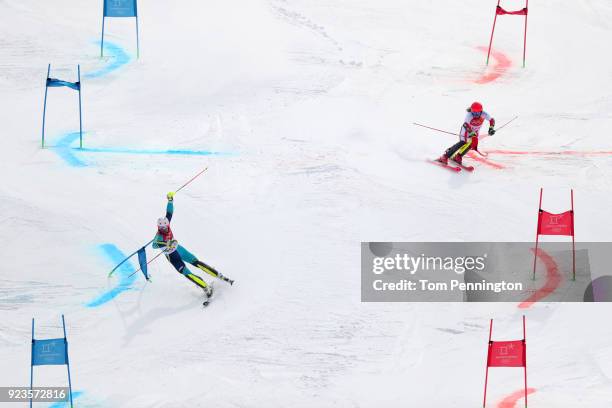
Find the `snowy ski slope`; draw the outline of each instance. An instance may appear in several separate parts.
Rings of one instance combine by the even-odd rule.
[[[60,335],[60,313],[66,314],[76,407],[472,407],[481,406],[489,318],[496,318],[496,334],[502,338],[520,338],[522,313],[527,315],[530,407],[604,408],[612,405],[612,331],[608,304],[536,304],[525,311],[512,304],[454,304],[360,303],[360,241],[532,241],[534,237],[539,187],[545,187],[545,208],[553,212],[568,209],[570,187],[575,191],[577,241],[611,240],[612,177],[612,58],[607,51],[612,33],[612,5],[608,0],[538,1],[530,6],[526,68],[522,69],[522,18],[500,17],[490,67],[484,65],[495,3],[491,1],[310,0],[139,2],[141,57],[137,60],[132,19],[107,19],[106,58],[98,57],[102,1],[5,0],[0,2],[0,116],[2,143],[0,198],[0,259],[0,386],[28,386],[31,318],[36,317],[40,336]],[[165,196],[207,165],[210,170],[176,195],[173,231],[181,244],[237,282],[232,288],[217,281],[214,303],[202,311],[202,294],[160,257],[151,264],[152,283],[146,284],[133,263],[107,281],[108,270],[155,235],[155,220],[165,213]],[[426,163],[456,141],[452,136],[413,126],[413,121],[458,132],[467,106],[476,99],[502,124],[518,115],[518,119],[479,146],[490,153],[486,161],[465,158],[477,167],[474,173],[453,174]],[[48,149],[39,148],[46,64],[52,63],[52,76],[72,81],[82,64],[84,151],[77,150],[78,115],[76,93],[65,88],[49,89],[46,130]],[[511,394],[522,389],[521,370],[491,370],[488,407],[522,407]],[[37,368],[37,385],[64,385],[65,371],[60,367]],[[507,9],[521,8],[523,3],[508,0]]]

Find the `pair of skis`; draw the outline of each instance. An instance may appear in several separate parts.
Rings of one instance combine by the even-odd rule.
[[[452,160],[447,163],[444,163],[436,159],[429,159],[428,161],[441,167],[449,170],[455,172],[459,172],[463,170],[466,171],[471,172],[475,171],[473,166],[468,166],[452,161]]]

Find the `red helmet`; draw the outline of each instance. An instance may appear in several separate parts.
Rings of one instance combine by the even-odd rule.
[[[470,112],[477,112],[475,113],[481,112],[483,111],[483,107],[481,103],[477,102],[473,102],[471,105],[470,110]]]

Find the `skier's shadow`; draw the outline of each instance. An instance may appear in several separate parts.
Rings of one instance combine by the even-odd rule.
[[[145,335],[149,333],[148,327],[153,323],[163,318],[175,315],[184,311],[193,310],[202,304],[201,298],[195,298],[180,306],[174,307],[160,307],[150,310],[145,314],[140,317],[126,327],[126,333],[124,336],[124,344],[129,345],[133,339],[139,335]]]
[[[463,170],[457,174],[453,174],[450,178],[449,176],[448,184],[451,189],[458,189],[469,183],[469,180],[472,174],[467,171]]]

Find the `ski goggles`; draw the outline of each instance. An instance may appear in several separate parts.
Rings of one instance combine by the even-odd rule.
[[[474,116],[478,117],[482,115],[482,111],[478,112],[471,112],[473,116]]]

